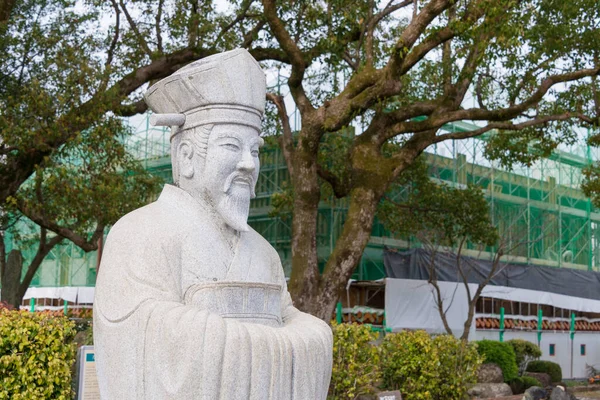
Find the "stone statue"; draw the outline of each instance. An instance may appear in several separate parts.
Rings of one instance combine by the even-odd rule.
[[[265,100],[265,76],[258,64],[246,50],[240,49],[208,57],[190,64],[152,86],[144,96],[153,112],[153,123],[172,126],[171,145],[174,185],[166,185],[157,201],[130,213],[117,222],[108,235],[97,282],[94,306],[94,337],[98,378],[102,400],[133,399],[207,399],[306,400],[326,398],[331,373],[332,353],[332,332],[326,323],[293,307],[278,254],[267,241],[247,225],[247,217],[259,170],[259,148],[263,142],[259,135]]]

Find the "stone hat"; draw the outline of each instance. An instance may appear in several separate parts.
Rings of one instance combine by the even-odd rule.
[[[257,61],[244,49],[237,49],[207,57],[189,64],[150,87],[144,95],[145,101],[154,113],[151,117],[151,124],[161,126],[173,126],[171,138],[177,133],[197,126],[209,124],[232,123],[250,126],[260,131],[265,106],[266,78]]]

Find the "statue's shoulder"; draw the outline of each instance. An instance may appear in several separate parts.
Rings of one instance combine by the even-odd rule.
[[[171,236],[177,232],[176,225],[178,221],[185,222],[185,219],[177,215],[177,212],[159,201],[157,201],[132,211],[121,218],[114,224],[109,233],[109,238],[115,238],[122,237],[130,239],[132,235],[142,240],[149,236],[156,238],[162,238]]]

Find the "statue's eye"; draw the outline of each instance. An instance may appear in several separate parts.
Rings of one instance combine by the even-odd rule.
[[[251,153],[253,157],[258,157],[259,155],[259,151],[255,149],[254,151],[253,149]]]
[[[228,150],[237,151],[239,150],[239,146],[235,144],[231,143],[227,143],[223,144],[223,147],[227,148]]]

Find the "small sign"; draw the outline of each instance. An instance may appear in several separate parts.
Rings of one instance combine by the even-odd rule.
[[[401,392],[397,391],[387,391],[385,392],[381,392],[377,393],[377,400],[402,400]]]
[[[95,355],[93,346],[83,346],[79,348],[78,359],[78,366],[77,370],[78,374],[78,381],[77,400],[100,400],[100,396],[95,364]]]

